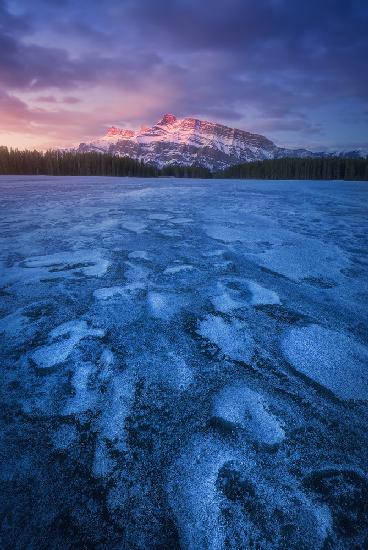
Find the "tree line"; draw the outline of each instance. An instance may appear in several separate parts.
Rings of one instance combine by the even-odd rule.
[[[42,152],[35,150],[27,150],[9,149],[6,147],[0,147],[0,174],[13,175],[39,175],[62,176],[91,176],[95,175],[108,176],[139,176],[148,177],[157,175],[154,167],[146,165],[139,161],[134,160],[127,157],[119,157],[96,152],[91,152],[81,153],[70,151],[48,150],[50,151]]]
[[[358,159],[334,157],[326,158],[287,158],[244,163],[213,173],[203,166],[184,166],[176,165],[159,168],[128,157],[123,157],[97,152],[83,152],[52,150],[46,151],[10,149],[6,147],[0,147],[0,175],[39,175],[62,176],[115,176],[150,177],[205,178],[274,179],[329,179],[368,180],[368,159]]]
[[[39,175],[62,176],[116,176],[149,177],[167,176],[180,177],[192,177],[201,178],[212,176],[207,168],[195,166],[171,166],[161,169],[134,159],[97,152],[82,152],[55,150],[43,152],[35,150],[21,150],[9,148],[2,146],[0,150],[0,175]]]
[[[332,180],[368,180],[368,158],[362,158],[358,159],[337,157],[322,158],[308,157],[306,158],[287,158],[259,161],[240,164],[228,168],[216,174],[216,177],[225,178],[248,179],[287,179]]]

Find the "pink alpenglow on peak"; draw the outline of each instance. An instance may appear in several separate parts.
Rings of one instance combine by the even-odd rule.
[[[169,125],[173,124],[177,121],[177,117],[175,115],[171,114],[165,114],[162,119],[159,123],[161,125]]]
[[[109,128],[107,132],[106,137],[115,137],[128,138],[132,138],[135,134],[136,133],[132,130],[117,128],[113,126]]]

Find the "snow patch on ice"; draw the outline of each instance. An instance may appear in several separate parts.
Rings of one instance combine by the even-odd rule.
[[[221,241],[226,243],[230,243],[239,241],[241,242],[246,239],[245,230],[240,228],[233,228],[225,226],[219,225],[206,225],[205,228],[207,235],[213,239]]]
[[[181,390],[185,390],[190,386],[193,381],[194,377],[193,371],[188,365],[184,358],[180,356],[173,352],[169,352],[168,355],[169,364],[169,368],[164,372],[165,376],[163,382],[164,382],[175,389]]]
[[[54,277],[58,276],[62,273],[70,271],[75,272],[81,271],[88,276],[94,276],[98,277],[104,275],[109,265],[109,261],[102,258],[101,251],[97,250],[77,250],[73,251],[61,252],[48,255],[32,257],[24,261],[25,268],[46,268],[49,273]]]
[[[200,322],[198,332],[202,337],[206,338],[218,346],[223,353],[232,359],[246,362],[250,361],[253,354],[254,346],[254,341],[243,322],[236,319],[227,322],[221,317],[212,315],[208,315],[205,319]]]
[[[182,300],[174,292],[166,293],[154,291],[149,291],[147,298],[148,305],[150,312],[153,317],[165,320],[170,318],[178,312],[181,308],[182,304]]]
[[[72,320],[58,326],[49,333],[49,340],[53,340],[60,337],[65,337],[48,345],[42,346],[31,353],[31,359],[36,363],[39,368],[46,369],[53,367],[65,361],[72,352],[75,346],[83,339],[87,337],[100,337],[104,335],[104,331],[101,329],[89,328],[85,320]]]
[[[151,259],[146,251],[138,250],[136,251],[132,251],[132,252],[128,254],[128,258],[131,259],[139,259],[148,261]]]
[[[124,288],[120,286],[116,286],[112,287],[109,287],[97,289],[93,293],[95,298],[99,300],[107,300],[107,299],[117,295],[124,296],[126,295],[126,292]]]
[[[306,327],[297,327],[290,329],[283,339],[282,346],[284,355],[296,369],[331,391],[341,399],[351,399],[364,400],[368,399],[368,350],[352,338],[342,333],[326,329],[318,325],[310,325]]]
[[[88,386],[90,377],[95,372],[95,367],[90,363],[80,363],[76,365],[72,378],[72,384],[74,392],[74,395],[70,398],[65,406],[62,414],[66,416],[76,414],[80,414],[92,409],[96,402],[97,396]]]
[[[242,223],[232,223],[231,225],[223,224],[224,220],[221,220],[222,223],[209,223],[204,225],[204,229],[207,235],[213,239],[227,243],[231,243],[240,242],[245,244],[255,251],[259,249],[260,243],[267,243],[267,247],[295,239],[295,234],[290,231],[281,228],[278,223],[266,216],[252,214],[248,214]]]
[[[228,260],[228,261],[219,262],[215,262],[212,267],[213,267],[214,270],[220,272],[226,272],[232,269],[234,265],[233,262]]]
[[[180,265],[174,266],[166,268],[163,273],[166,274],[174,274],[178,273],[182,271],[190,271],[194,269],[195,269],[194,266],[187,264],[182,264]]]
[[[225,285],[218,283],[217,290],[218,294],[214,295],[211,300],[215,308],[218,312],[227,313],[240,308],[244,306],[244,303],[234,300]]]
[[[172,237],[180,237],[180,233],[179,232],[174,230],[175,229],[164,229],[160,231],[160,235],[161,234],[165,236]]]
[[[264,305],[268,304],[272,305],[277,304],[281,304],[280,298],[277,293],[264,287],[253,281],[247,281],[247,285],[252,295],[251,301],[251,305]]]
[[[136,233],[141,233],[146,229],[147,225],[145,223],[137,221],[131,221],[127,220],[122,222],[122,227],[127,230]]]
[[[129,415],[134,400],[135,390],[135,382],[129,373],[126,371],[123,373],[114,375],[111,379],[103,411],[98,424],[99,428],[95,446],[95,454],[92,469],[94,476],[99,477],[105,477],[109,475],[114,468],[116,463],[115,459],[110,455],[110,449],[114,449],[122,452],[127,450],[126,433],[126,420]]]
[[[213,415],[233,424],[240,426],[246,430],[254,440],[268,444],[273,444],[280,443],[284,437],[284,432],[278,420],[273,414],[269,412],[267,402],[261,395],[247,387],[242,381],[238,381],[222,389],[216,396],[213,403]]]
[[[116,443],[117,449],[126,450],[125,420],[129,415],[131,407],[133,403],[135,390],[135,383],[133,378],[127,371],[120,374],[115,374],[111,381],[109,388],[108,393],[100,422],[100,435],[111,441]]]
[[[163,213],[152,213],[154,214],[151,214],[147,217],[151,220],[164,221],[171,219],[169,218],[172,218],[172,215],[167,214]]]
[[[194,221],[192,218],[186,217],[180,217],[176,218],[171,220],[170,219],[171,223],[178,224],[188,224],[193,222]]]
[[[234,458],[233,453],[218,440],[210,436],[195,435],[173,464],[169,473],[167,486],[168,500],[177,523],[182,548],[189,550],[207,549],[216,550],[222,550],[225,546],[225,534],[223,528],[220,506],[220,498],[216,485],[219,472],[223,465]]]
[[[100,359],[101,363],[105,366],[109,367],[110,366],[114,363],[115,358],[113,353],[110,349],[106,348],[105,348],[101,354]]]
[[[93,293],[94,297],[98,300],[106,301],[117,296],[121,296],[127,298],[137,295],[140,291],[145,290],[146,286],[143,282],[138,281],[136,282],[129,283],[123,286],[104,287],[99,289],[96,289]]]
[[[108,382],[111,378],[113,374],[113,369],[115,362],[115,357],[113,352],[109,348],[105,348],[102,352],[99,359],[99,363],[98,378],[99,382],[103,384]]]
[[[225,252],[225,250],[220,249],[216,249],[211,251],[203,253],[202,256],[207,257],[217,257],[222,256]]]
[[[341,268],[350,267],[350,263],[343,252],[338,246],[325,243],[310,239],[304,239],[294,244],[285,243],[281,246],[277,246],[260,254],[249,256],[256,257],[256,262],[273,271],[281,274],[293,280],[298,281],[308,277],[323,277],[328,273],[330,277],[339,277]]]

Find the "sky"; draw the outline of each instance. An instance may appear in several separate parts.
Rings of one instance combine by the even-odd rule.
[[[180,117],[196,117],[263,134],[282,146],[335,150],[368,149],[368,0],[0,0],[0,145],[37,148],[66,147],[103,135],[110,125],[135,129],[156,122],[167,112]]]

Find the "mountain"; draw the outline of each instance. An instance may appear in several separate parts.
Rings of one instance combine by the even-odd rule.
[[[170,165],[192,165],[201,166],[214,170],[220,170],[241,163],[260,160],[289,157],[331,156],[331,154],[319,153],[313,153],[304,149],[289,149],[278,147],[270,140],[264,136],[214,123],[193,118],[186,118],[180,119],[171,114],[165,114],[161,120],[151,127],[144,127],[137,131],[112,127],[108,129],[106,135],[89,143],[81,143],[78,148],[79,152],[99,151],[121,156],[127,156],[161,168]]]

